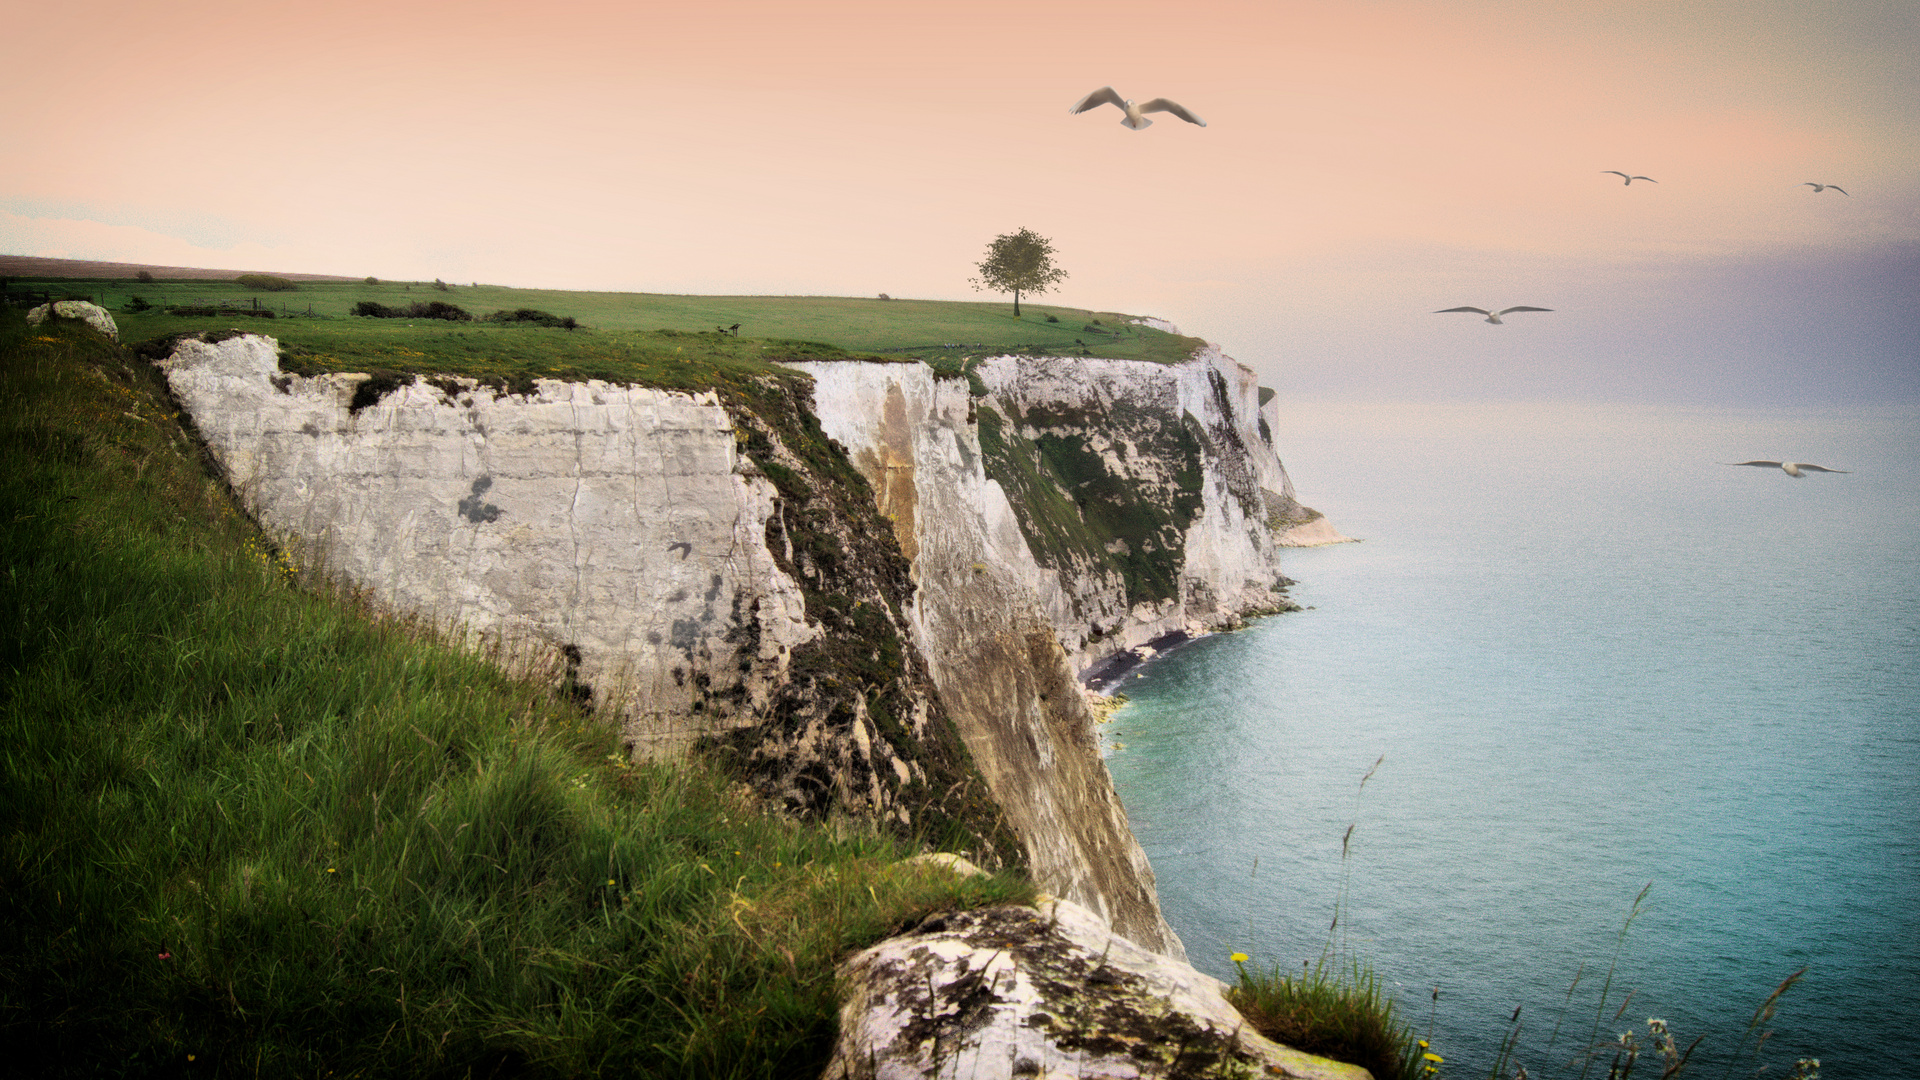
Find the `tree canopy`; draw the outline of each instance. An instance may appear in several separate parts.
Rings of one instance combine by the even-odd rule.
[[[977,265],[981,276],[971,280],[975,290],[1012,291],[1014,298],[1014,314],[1018,318],[1021,292],[1042,293],[1068,276],[1067,272],[1052,264],[1053,249],[1049,240],[1025,228],[999,236],[990,243],[986,258]]]

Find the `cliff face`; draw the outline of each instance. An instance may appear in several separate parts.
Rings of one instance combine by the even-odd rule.
[[[546,381],[515,395],[454,378],[376,380],[352,373],[303,377],[279,372],[273,339],[247,335],[211,343],[183,339],[159,363],[240,500],[305,568],[364,592],[375,604],[519,650],[548,648],[564,659],[575,695],[618,715],[633,753],[672,756],[700,743],[735,756],[767,795],[799,813],[857,813],[903,834],[955,839],[992,866],[1021,857],[933,686],[904,621],[910,588],[906,564],[862,480],[821,436],[806,410],[805,378],[770,378],[739,399],[604,384]]]
[[[1287,525],[1306,520],[1267,441],[1251,373],[1215,353],[1174,368],[1135,362],[998,358],[978,365],[972,380],[937,379],[925,365],[839,362],[796,364],[814,380],[773,376],[730,398],[605,384],[539,381],[530,393],[509,393],[464,380],[282,374],[272,339],[245,335],[211,343],[184,339],[160,363],[239,497],[303,564],[365,591],[378,603],[481,636],[559,649],[577,695],[619,710],[635,753],[668,755],[702,743],[736,755],[763,790],[801,813],[850,812],[935,839],[958,831],[985,862],[1024,860],[1042,888],[1087,906],[1143,947],[1180,954],[1159,912],[1151,875],[1100,760],[1076,672],[1101,656],[1176,631],[1216,627],[1282,604],[1276,546]]]
[[[1042,592],[1046,613],[1078,671],[1102,657],[1175,632],[1196,633],[1239,625],[1244,615],[1286,609],[1279,556],[1289,528],[1320,516],[1299,504],[1272,443],[1255,373],[1211,348],[1185,364],[1170,366],[1138,361],[1003,357],[986,361],[976,371],[986,390],[978,412],[989,474],[1007,491],[1036,560],[1053,572],[1054,586]]]

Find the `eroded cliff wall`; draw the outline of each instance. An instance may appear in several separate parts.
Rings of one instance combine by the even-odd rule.
[[[1127,360],[996,357],[973,369],[984,389],[977,410],[988,475],[1002,483],[1037,562],[1054,573],[1055,584],[1040,591],[1047,615],[1076,669],[1083,672],[1099,658],[1177,632],[1192,634],[1239,625],[1245,615],[1286,609],[1279,555],[1291,529],[1320,515],[1299,504],[1273,445],[1255,373],[1210,347],[1179,366]]]
[[[1030,870],[1041,888],[1093,908],[1121,934],[1151,949],[1183,957],[1178,939],[1160,916],[1152,871],[1131,830],[1096,744],[1093,717],[1045,607],[1063,602],[1059,573],[1037,564],[1002,486],[986,475],[974,399],[965,380],[937,379],[926,365],[850,362],[796,364],[815,378],[815,407],[823,427],[867,477],[911,560],[915,589],[909,620],[944,701],[1028,858]]]
[[[899,831],[971,846],[988,865],[1021,857],[935,690],[905,622],[911,586],[905,561],[864,482],[819,433],[807,410],[811,387],[801,375],[767,379],[736,399],[600,383],[539,382],[529,393],[509,393],[455,378],[372,380],[361,374],[304,377],[280,372],[273,339],[246,335],[216,341],[180,340],[158,361],[238,497],[304,566],[362,591],[381,607],[426,617],[469,635],[559,650],[582,697],[619,714],[634,753],[671,756],[699,743],[736,756],[762,790],[798,813],[856,813]]]

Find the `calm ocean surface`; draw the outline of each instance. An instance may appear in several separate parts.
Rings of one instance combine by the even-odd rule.
[[[1601,1037],[1664,1017],[1682,1045],[1707,1034],[1688,1072],[1718,1078],[1757,1005],[1790,973],[1810,969],[1782,999],[1762,1060],[1780,1077],[1799,1056],[1819,1056],[1827,1080],[1913,1078],[1920,1058],[1920,409],[1773,412],[1606,406],[1296,405],[1285,412],[1279,443],[1302,497],[1363,543],[1295,552],[1286,565],[1305,610],[1190,644],[1143,668],[1105,734],[1113,776],[1158,876],[1161,901],[1197,967],[1230,980],[1234,950],[1292,969],[1321,953],[1342,883],[1341,836],[1353,824],[1343,941],[1374,968],[1458,1077],[1485,1077],[1514,1007],[1523,1006],[1520,1062],[1536,1077],[1553,1075],[1594,1026],[1598,994],[1635,895],[1652,883],[1620,953]],[[1784,455],[1854,472],[1795,480],[1778,471],[1715,464]],[[1547,1042],[1585,963],[1557,1044]]]

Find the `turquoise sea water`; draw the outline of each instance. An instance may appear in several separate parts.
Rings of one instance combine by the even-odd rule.
[[[1297,552],[1286,565],[1305,610],[1190,644],[1145,667],[1105,735],[1113,777],[1158,876],[1161,901],[1198,967],[1231,980],[1234,950],[1292,969],[1322,953],[1343,879],[1349,883],[1340,940],[1373,966],[1457,1077],[1485,1077],[1515,1006],[1522,1007],[1521,1061],[1534,1077],[1553,1076],[1595,1028],[1598,995],[1635,896],[1652,884],[1623,944],[1598,1026],[1603,1038],[1661,1016],[1684,1045],[1706,1034],[1688,1074],[1719,1077],[1757,1005],[1788,974],[1809,971],[1783,998],[1759,1060],[1780,1077],[1799,1056],[1819,1056],[1826,1079],[1912,1077],[1920,1054],[1920,410],[1741,412],[1610,406],[1321,404],[1288,409],[1281,449],[1303,497],[1362,543]],[[1716,464],[1782,456],[1854,471],[1795,480],[1778,471]]]

